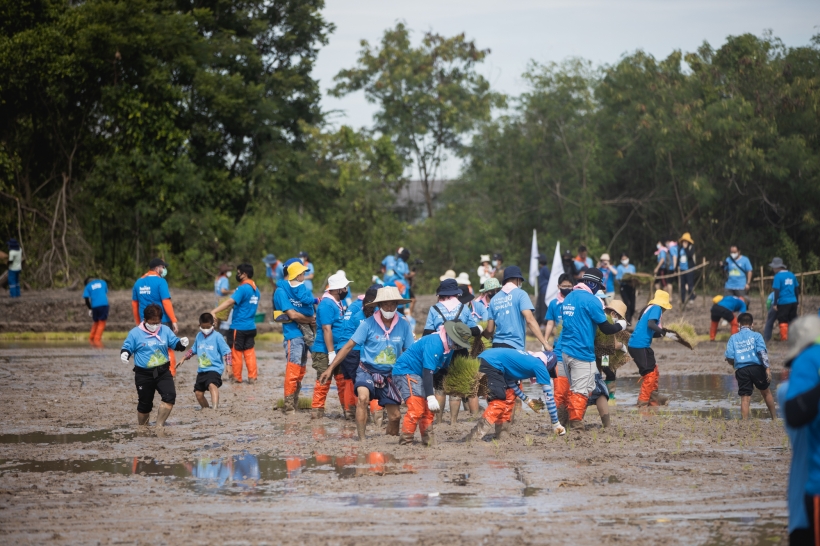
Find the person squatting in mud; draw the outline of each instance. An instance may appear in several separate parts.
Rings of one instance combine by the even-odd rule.
[[[143,310],[143,320],[130,331],[121,349],[121,361],[126,364],[133,354],[134,360],[135,385],[138,395],[137,417],[139,425],[147,425],[153,406],[154,392],[159,392],[161,399],[156,422],[157,426],[163,426],[172,410],[176,396],[174,380],[170,370],[171,361],[169,357],[169,349],[182,352],[188,345],[188,337],[178,338],[169,327],[161,324],[163,309],[158,304],[149,304]]]
[[[393,367],[398,359],[414,342],[413,332],[408,321],[403,319],[396,311],[398,305],[410,303],[407,299],[403,298],[396,287],[379,288],[375,299],[366,305],[379,307],[373,315],[360,324],[353,336],[337,353],[329,368],[320,376],[319,381],[325,383],[329,381],[335,369],[357,345],[361,345],[360,360],[354,385],[358,397],[356,411],[356,423],[359,440],[365,440],[369,405],[373,399],[387,411],[388,420],[386,434],[399,436],[401,395],[392,380]]]

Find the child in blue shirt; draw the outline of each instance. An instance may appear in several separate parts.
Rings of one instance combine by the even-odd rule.
[[[753,317],[749,312],[740,314],[737,320],[740,326],[739,332],[730,336],[724,356],[728,363],[734,367],[738,386],[738,394],[741,398],[741,414],[743,419],[748,419],[751,396],[755,387],[759,390],[769,410],[772,419],[775,419],[775,407],[773,397],[769,388],[771,383],[771,374],[766,346],[761,333],[752,331]]]
[[[200,332],[198,333],[194,343],[177,367],[193,356],[197,354],[199,364],[194,390],[196,398],[202,408],[218,409],[219,397],[218,389],[222,384],[221,377],[226,367],[231,367],[231,351],[222,335],[214,331],[214,316],[210,313],[203,313],[199,319]],[[210,392],[212,405],[209,405],[204,395],[206,391]]]

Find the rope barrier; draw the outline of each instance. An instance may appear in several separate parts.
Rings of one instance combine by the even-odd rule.
[[[701,264],[687,270],[672,274],[657,276],[653,278],[657,280],[675,278],[689,273],[703,268],[710,264],[710,262],[706,261]]]

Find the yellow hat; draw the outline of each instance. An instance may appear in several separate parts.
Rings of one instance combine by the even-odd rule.
[[[309,269],[299,261],[295,261],[297,262],[292,263],[287,266],[287,280],[294,280],[301,274],[307,271]]]
[[[695,244],[689,232],[686,232],[681,236],[680,241],[685,241],[691,244]]]
[[[673,308],[669,300],[669,293],[665,291],[661,290],[656,290],[653,299],[648,302],[648,305],[657,305],[667,310]]]
[[[720,302],[724,297],[721,295],[716,295],[712,300],[714,305]]]

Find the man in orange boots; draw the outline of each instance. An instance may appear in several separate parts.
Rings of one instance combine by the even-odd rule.
[[[561,329],[563,320],[562,309],[564,300],[572,291],[573,286],[571,274],[563,273],[558,278],[558,287],[559,291],[556,298],[549,303],[545,317],[546,321],[544,332],[544,339],[549,340],[551,334],[557,332],[553,340],[553,346],[548,348],[556,354],[558,361],[555,368],[556,376],[554,380],[554,397],[557,408],[559,420],[563,426],[567,426],[569,418],[567,403],[570,389],[568,374],[563,362],[563,356],[561,346]]]
[[[89,310],[89,316],[91,316],[93,323],[89,337],[89,341],[96,347],[102,347],[102,338],[109,312],[109,304],[107,296],[108,289],[106,281],[99,279],[89,277],[85,279],[85,288],[83,293],[83,297]]]
[[[779,325],[781,341],[787,341],[789,324],[797,318],[798,304],[797,288],[799,284],[794,274],[788,271],[781,258],[775,257],[769,265],[775,273],[773,281],[773,305]]]
[[[628,351],[634,360],[641,376],[641,387],[638,399],[638,406],[654,406],[663,405],[668,402],[668,398],[659,395],[658,388],[659,373],[651,344],[654,338],[667,337],[674,340],[678,335],[673,332],[669,332],[663,328],[661,319],[664,312],[672,308],[669,298],[669,293],[662,290],[657,290],[653,299],[649,301],[640,318],[628,342]]]
[[[161,323],[170,327],[174,334],[178,334],[178,326],[171,299],[168,284],[165,278],[168,272],[167,264],[161,258],[155,258],[150,261],[148,266],[149,270],[139,279],[135,282],[132,292],[132,310],[135,322],[137,326],[144,320],[144,310],[148,305],[155,304],[163,310]],[[176,370],[176,360],[173,350],[169,354],[171,375],[175,378]]]
[[[326,399],[330,388],[330,382],[324,383],[319,382],[318,378],[325,371],[336,356],[336,349],[341,348],[350,338],[344,336],[345,327],[344,320],[345,309],[342,303],[347,296],[350,282],[342,270],[328,278],[327,289],[323,295],[316,312],[317,335],[311,349],[313,366],[317,373],[317,380],[315,384],[311,412],[311,419],[318,419],[324,417]],[[335,377],[336,383],[343,414],[348,412],[347,401],[345,397],[348,382],[340,366]]]
[[[718,295],[713,298],[713,306],[710,311],[711,318],[710,333],[710,341],[715,341],[716,336],[720,320],[722,319],[731,324],[731,334],[733,335],[739,332],[739,327],[736,316],[747,311],[746,303],[743,299],[733,296],[726,296]]]
[[[257,333],[254,319],[257,312],[260,295],[260,291],[253,280],[253,266],[249,264],[239,264],[237,268],[236,279],[240,284],[231,296],[210,313],[214,316],[229,308],[233,307],[233,314],[230,332],[232,336],[231,355],[232,374],[235,381],[241,383],[242,377],[243,357],[248,371],[248,383],[252,384],[256,382],[258,377],[257,362],[255,351],[255,337]]]

